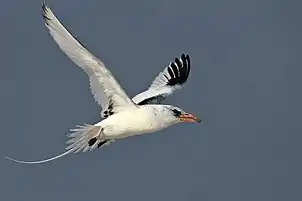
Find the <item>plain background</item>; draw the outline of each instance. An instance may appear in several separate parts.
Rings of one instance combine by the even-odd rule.
[[[200,1],[158,0],[147,1],[131,0],[127,1],[105,0],[76,1],[72,0],[48,0],[50,7],[67,28],[98,57],[105,62],[130,96],[147,88],[154,78],[168,63],[182,52],[188,52],[192,59],[192,73],[185,87],[165,102],[176,105],[203,118],[204,124],[180,124],[153,134],[120,140],[105,148],[83,154],[74,154],[43,165],[22,165],[0,158],[0,201],[105,200],[169,200],[178,201],[189,200],[268,201],[301,200],[301,129],[301,44],[301,5],[300,1],[262,0],[204,0]],[[88,89],[88,77],[61,52],[46,30],[41,15],[40,1],[7,0],[0,3],[1,36],[0,41],[1,47],[0,88],[1,92],[0,117],[1,123],[0,154],[24,160],[43,159],[64,151],[67,131],[79,124],[94,123],[100,120],[100,109]]]

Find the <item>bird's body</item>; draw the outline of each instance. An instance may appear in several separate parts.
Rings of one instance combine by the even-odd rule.
[[[173,121],[162,121],[162,119],[167,118],[165,113],[161,112],[166,109],[160,105],[142,105],[134,109],[124,111],[115,115],[109,117],[94,125],[99,126],[103,128],[103,133],[106,139],[114,139],[128,137],[141,134],[150,133],[161,130],[170,126],[178,122],[177,120]],[[116,125],[117,121],[119,123],[117,127]]]
[[[105,67],[104,63],[87,50],[83,45],[70,34],[56,17],[48,6],[43,2],[42,8],[46,26],[50,34],[61,50],[88,75],[92,94],[94,98],[102,108],[101,117],[104,119],[93,125],[86,124],[70,130],[70,133],[66,136],[71,137],[67,142],[66,152],[51,158],[45,160],[29,162],[7,158],[16,162],[33,164],[34,163],[42,163],[56,159],[73,152],[87,151],[102,147],[109,144],[117,139],[159,131],[179,122],[201,122],[201,120],[177,107],[169,105],[162,105],[160,104],[164,99],[175,91],[180,89],[187,79],[190,71],[190,59],[188,54],[183,53],[180,58],[175,58],[175,61],[170,63],[155,79],[149,88],[130,99],[123,89],[115,79],[109,69]]]

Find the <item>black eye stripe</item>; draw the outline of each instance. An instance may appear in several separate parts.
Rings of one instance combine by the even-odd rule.
[[[172,109],[173,114],[176,116],[177,116],[181,115],[181,111],[180,111],[176,109]]]

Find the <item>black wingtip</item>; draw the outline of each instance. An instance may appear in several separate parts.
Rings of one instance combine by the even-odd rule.
[[[187,67],[186,73],[186,77],[187,79],[190,73],[191,66],[191,62],[189,53],[185,53],[184,56],[185,54],[185,59],[184,59],[187,63],[188,69]]]
[[[47,10],[47,6],[48,8],[46,1],[44,0],[42,2],[41,0],[41,5],[43,12],[45,12],[46,14]]]
[[[45,0],[44,0],[41,2],[42,12],[42,16],[45,21],[45,22],[48,26],[48,21],[52,20],[51,19],[47,17],[47,15],[48,9],[47,11],[48,7],[47,4]]]
[[[171,86],[180,85],[184,84],[187,80],[190,73],[190,57],[188,53],[184,52],[182,52],[179,58],[175,58],[174,61],[175,62],[171,62],[168,68],[168,72],[171,78],[169,79],[168,80],[167,85]]]

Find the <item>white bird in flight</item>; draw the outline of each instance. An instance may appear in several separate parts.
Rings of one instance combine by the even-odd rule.
[[[191,114],[185,112],[180,108],[170,105],[164,105],[160,104],[164,99],[175,91],[181,89],[182,85],[186,82],[190,72],[190,59],[189,54],[183,53],[166,67],[155,79],[149,88],[143,92],[130,99],[109,70],[105,67],[104,63],[87,50],[84,45],[72,36],[61,23],[44,1],[42,4],[43,16],[49,33],[62,51],[76,64],[85,71],[89,77],[90,87],[95,100],[102,108],[101,117],[104,119],[93,125],[86,124],[70,130],[70,132],[67,136],[71,138],[67,142],[66,152],[48,159],[36,161],[23,161],[14,159],[7,157],[6,158],[15,162],[31,164],[43,163],[54,160],[73,152],[76,153],[82,151],[84,152],[105,146],[117,139],[159,131],[164,129],[172,125],[182,122],[196,122],[200,123],[202,120]]]

